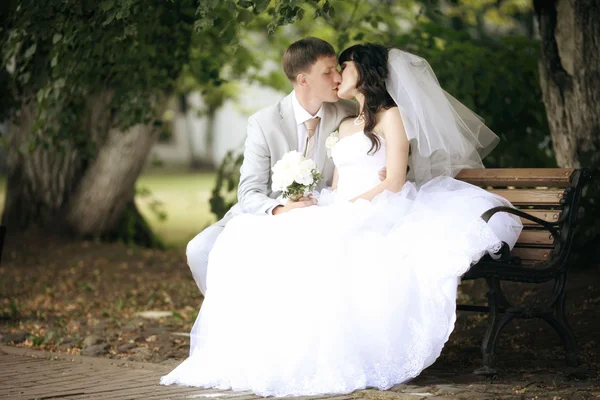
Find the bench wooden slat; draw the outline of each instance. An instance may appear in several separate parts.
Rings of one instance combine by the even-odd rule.
[[[548,259],[552,250],[553,249],[535,248],[526,248],[516,247],[511,251],[511,255],[519,257],[524,260],[529,260],[544,261]]]
[[[533,187],[537,186],[565,188],[569,186],[571,177],[575,170],[570,168],[532,168],[522,169],[518,168],[500,169],[463,169],[456,177],[456,178],[478,186],[507,187],[505,186],[524,187]]]
[[[525,245],[536,245],[549,247],[553,247],[554,239],[548,231],[544,230],[523,230],[517,241],[517,243]]]
[[[549,206],[559,206],[563,195],[563,190],[557,189],[542,190],[530,189],[494,189],[488,191],[499,195],[510,201],[514,205]]]
[[[561,210],[544,210],[538,209],[534,210],[524,209],[522,210],[533,216],[544,220],[550,222],[556,222],[560,218]],[[528,226],[539,226],[538,224],[530,220],[524,218],[520,218],[523,225]]]

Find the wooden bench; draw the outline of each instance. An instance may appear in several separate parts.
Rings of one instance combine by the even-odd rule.
[[[578,349],[575,336],[567,320],[565,309],[565,287],[568,265],[583,187],[591,177],[591,169],[579,169],[545,168],[541,169],[483,169],[463,170],[456,178],[484,188],[509,200],[517,209],[502,207],[493,208],[481,216],[487,222],[496,212],[508,212],[520,217],[524,227],[515,247],[511,252],[506,245],[499,260],[486,256],[465,274],[461,279],[485,279],[488,289],[487,306],[469,305],[458,305],[458,310],[482,312],[488,313],[488,327],[482,342],[483,367],[476,370],[475,374],[492,375],[498,372],[494,369],[495,347],[500,331],[514,318],[541,318],[556,330],[565,348],[567,365],[578,365]],[[504,293],[501,285],[502,281],[521,282],[539,284],[554,280],[553,293],[542,306],[530,307],[511,302]]]

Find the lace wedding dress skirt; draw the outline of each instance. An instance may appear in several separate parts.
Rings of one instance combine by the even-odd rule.
[[[435,179],[419,188],[408,181],[399,193],[384,192],[372,201],[347,202],[379,183],[378,172],[385,164],[385,141],[377,154],[367,155],[371,143],[364,134],[359,133],[340,140],[331,151],[339,173],[338,191],[322,191],[318,206],[295,210],[276,217],[242,215],[231,220],[216,242],[209,259],[206,297],[192,331],[190,357],[161,380],[162,384],[175,384],[250,391],[265,396],[311,395],[349,392],[367,387],[385,389],[415,377],[437,359],[454,326],[457,289],[461,275],[487,252],[498,250],[503,240],[513,247],[522,227],[518,219],[498,213],[487,226],[479,217],[488,208],[511,203],[476,187],[447,177]]]

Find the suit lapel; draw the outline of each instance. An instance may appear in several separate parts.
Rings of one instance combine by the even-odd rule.
[[[291,97],[294,93],[291,93],[283,99],[280,103],[280,111],[281,119],[280,121],[283,133],[286,139],[290,151],[294,150],[298,151],[298,141],[297,126],[292,104],[292,100]]]
[[[316,164],[320,171],[322,173],[327,160],[327,153],[326,149],[325,144],[327,138],[336,128],[336,117],[337,111],[336,107],[329,103],[323,103],[324,110],[323,115],[323,119],[319,128],[319,139]]]

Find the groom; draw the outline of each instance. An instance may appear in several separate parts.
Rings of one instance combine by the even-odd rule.
[[[269,217],[288,212],[293,209],[315,205],[316,201],[310,198],[281,205],[276,199],[279,193],[271,190],[271,169],[288,151],[296,150],[313,159],[324,178],[318,185],[319,190],[332,184],[334,164],[327,156],[324,144],[326,139],[339,125],[344,118],[358,115],[358,103],[338,99],[337,90],[342,78],[337,69],[337,59],[334,49],[328,42],[309,36],[290,45],[283,57],[283,69],[295,89],[277,104],[260,110],[249,118],[241,175],[238,190],[238,203],[218,222],[204,230],[189,242],[186,253],[189,265],[195,280],[202,293],[206,294],[207,284],[206,279],[209,254],[217,238],[229,220],[240,213],[249,213]]]

